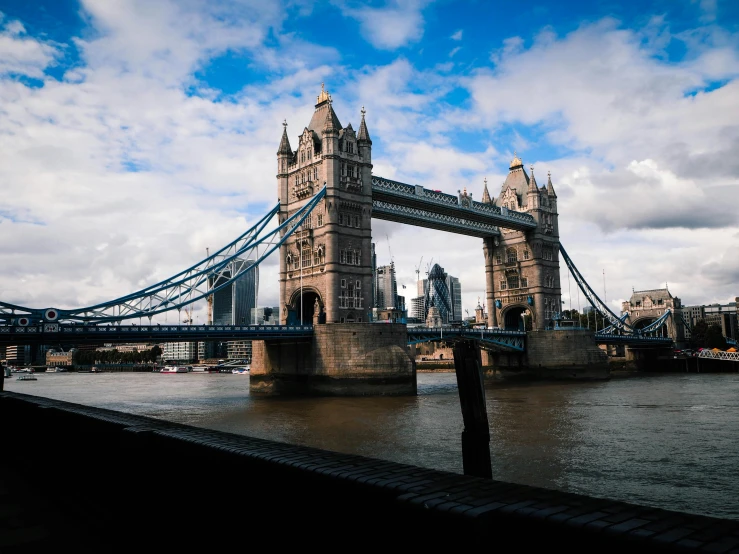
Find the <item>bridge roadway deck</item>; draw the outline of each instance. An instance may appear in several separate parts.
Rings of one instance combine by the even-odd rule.
[[[4,470],[0,478],[0,544],[2,552],[119,551],[208,547],[212,550],[250,544],[268,548],[309,547],[349,550],[414,548],[436,551],[441,547],[495,548],[551,551],[554,545],[571,552],[739,552],[739,522],[705,517],[456,474],[176,424],[160,420],[37,397],[7,392],[0,394],[0,416],[3,422]]]

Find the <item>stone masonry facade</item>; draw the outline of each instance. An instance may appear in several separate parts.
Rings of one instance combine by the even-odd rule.
[[[485,260],[488,316],[488,325],[493,327],[514,328],[518,326],[521,313],[529,316],[532,328],[540,330],[552,327],[554,316],[561,311],[561,294],[559,270],[559,239],[557,197],[549,174],[547,185],[538,187],[532,166],[530,175],[525,171],[522,160],[514,154],[507,177],[502,186],[500,196],[496,199],[491,199],[485,182],[482,201],[499,206],[502,211],[519,211],[532,215],[537,223],[536,229],[527,232],[501,229],[501,236],[485,238],[483,247]]]
[[[365,121],[363,108],[359,131],[355,132],[350,123],[343,128],[333,108],[331,96],[322,86],[311,121],[298,138],[298,148],[292,151],[285,122],[282,138],[277,155],[280,210],[279,215],[281,224],[325,186],[327,194],[306,221],[280,248],[280,279],[281,323],[340,323],[368,322],[373,304],[371,245],[371,219],[372,203],[371,180],[371,142]]]

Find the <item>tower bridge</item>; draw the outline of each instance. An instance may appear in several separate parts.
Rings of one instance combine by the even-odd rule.
[[[358,130],[341,123],[323,86],[310,121],[300,132],[293,150],[285,121],[277,152],[278,204],[241,236],[200,262],[170,278],[117,299],[80,309],[36,309],[0,302],[0,341],[58,342],[63,336],[111,342],[158,337],[165,340],[254,339],[250,389],[270,391],[285,386],[317,392],[415,393],[415,367],[407,352],[407,344],[423,341],[474,338],[495,357],[499,352],[522,352],[528,365],[588,365],[605,362],[588,330],[555,330],[561,305],[559,265],[561,255],[586,297],[611,325],[597,336],[598,342],[667,345],[668,337],[652,338],[671,315],[671,310],[639,329],[611,311],[591,289],[559,242],[558,205],[551,174],[543,186],[515,153],[497,199],[492,197],[485,181],[480,202],[465,190],[453,195],[372,175],[372,143],[363,108]],[[488,311],[485,330],[443,330],[407,329],[404,324],[371,324],[372,289],[372,218],[392,221],[481,238]],[[153,315],[179,310],[230,285],[272,254],[279,255],[280,325],[269,328],[257,326],[151,326]],[[523,314],[531,320],[533,331],[525,335],[517,331]],[[120,325],[126,320],[146,318],[150,325]]]

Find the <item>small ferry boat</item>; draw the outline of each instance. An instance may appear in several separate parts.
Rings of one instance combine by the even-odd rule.
[[[189,369],[185,366],[165,366],[161,369],[160,373],[187,373]]]
[[[232,372],[234,374],[249,374],[250,366],[245,366],[247,367],[237,368],[233,369]]]
[[[25,373],[23,374],[18,376],[17,379],[19,381],[35,381],[37,380],[36,376],[32,373]]]

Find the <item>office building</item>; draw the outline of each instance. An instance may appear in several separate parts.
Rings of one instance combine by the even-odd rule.
[[[381,266],[376,268],[375,275],[375,307],[379,309],[393,309],[398,308],[398,303],[397,286],[394,262],[389,265]]]
[[[192,362],[198,360],[198,351],[197,342],[168,342],[162,344],[162,359],[167,362]]]
[[[444,324],[462,321],[462,307],[461,284],[459,279],[447,274],[439,264],[434,264],[428,274],[428,278],[417,281],[417,297],[412,299],[411,313],[414,320],[427,321],[432,298],[438,311],[438,316]]]
[[[247,325],[254,324],[252,312],[257,304],[259,272],[258,265],[244,272],[245,267],[252,264],[254,260],[245,260],[237,258],[232,261],[217,274],[209,277],[209,288],[214,291],[209,300],[211,304],[210,313],[213,325]],[[198,345],[198,357],[202,353],[202,359],[225,355],[228,359],[251,360],[251,341],[227,341],[226,343],[209,345]],[[242,273],[236,280],[226,284],[231,276]]]

